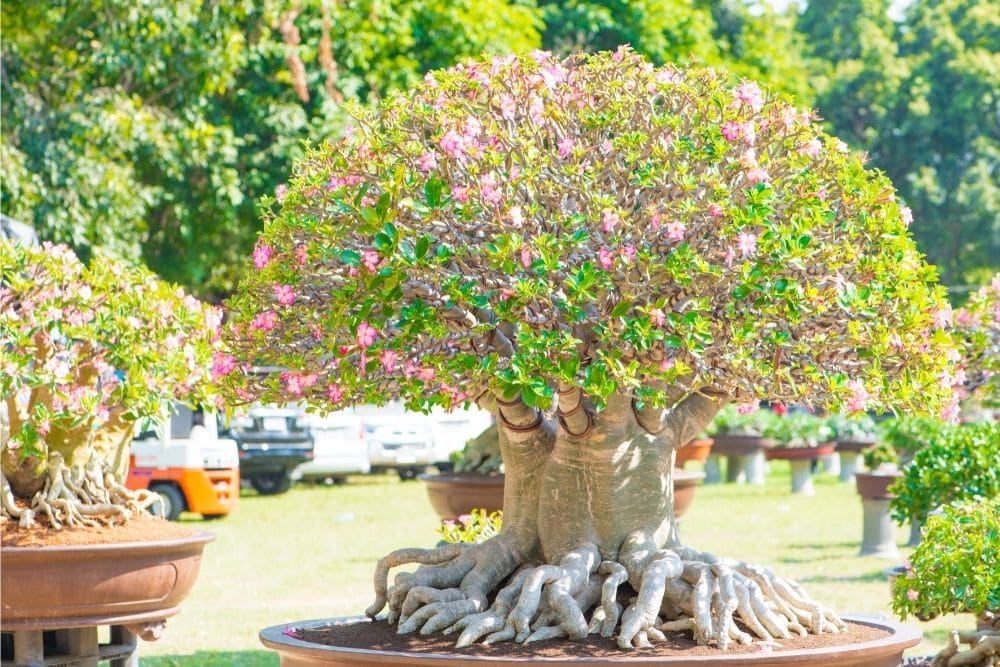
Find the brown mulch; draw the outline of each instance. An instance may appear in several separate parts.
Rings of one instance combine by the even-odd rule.
[[[7,520],[0,520],[0,541],[3,547],[30,547],[84,545],[141,542],[182,538],[192,536],[197,532],[191,528],[148,515],[134,516],[127,524],[113,526],[64,528],[56,530],[39,520],[38,525],[28,529],[23,529],[15,522]]]
[[[307,642],[340,647],[404,652],[507,657],[611,657],[624,655],[613,640],[592,634],[579,641],[559,639],[536,642],[527,645],[505,642],[490,646],[477,644],[461,649],[455,649],[456,634],[423,636],[416,633],[396,635],[396,627],[388,625],[385,621],[377,620],[373,622],[362,622],[311,629],[294,628],[295,637]],[[781,641],[769,647],[757,642],[750,646],[733,643],[729,654],[754,653],[764,650],[780,651],[810,649],[859,643],[881,639],[891,633],[869,626],[848,622],[848,631],[837,634],[810,635]],[[668,641],[654,643],[654,649],[633,649],[629,654],[655,657],[719,655],[719,650],[712,646],[698,646],[691,637],[691,632],[665,633]]]

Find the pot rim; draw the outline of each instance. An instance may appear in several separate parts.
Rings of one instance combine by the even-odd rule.
[[[119,542],[91,544],[67,545],[2,546],[2,551],[5,557],[33,553],[62,554],[79,554],[96,552],[109,553],[114,553],[122,551],[154,551],[160,549],[189,545],[206,544],[215,540],[217,535],[206,531],[198,530],[193,535],[169,539],[161,539],[145,541]]]
[[[264,646],[273,650],[295,649],[295,655],[337,655],[345,657],[355,656],[359,659],[380,656],[396,659],[407,660],[406,664],[438,665],[474,661],[492,664],[570,663],[579,664],[605,664],[616,661],[638,664],[718,664],[727,654],[707,656],[679,656],[668,658],[661,656],[636,655],[627,657],[568,656],[552,657],[537,656],[525,657],[481,656],[459,653],[422,653],[327,646],[303,641],[285,634],[285,630],[291,627],[305,628],[338,624],[365,622],[369,620],[365,615],[316,619],[296,623],[270,626],[261,630],[258,636]],[[843,615],[842,619],[859,624],[887,629],[893,632],[888,637],[847,645],[779,652],[728,655],[731,665],[756,663],[799,665],[814,659],[860,655],[873,650],[879,655],[891,655],[917,645],[923,636],[919,628],[889,620],[853,615]]]

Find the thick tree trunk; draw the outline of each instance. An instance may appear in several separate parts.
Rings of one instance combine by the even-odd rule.
[[[681,545],[672,509],[672,479],[675,448],[695,437],[719,409],[721,403],[702,395],[688,395],[669,411],[639,409],[628,397],[614,396],[600,413],[595,413],[576,389],[564,388],[555,422],[517,401],[496,400],[500,447],[506,468],[503,527],[499,535],[480,545],[450,545],[437,549],[401,549],[380,560],[375,575],[376,601],[366,612],[373,617],[388,604],[388,622],[399,624],[399,632],[461,632],[457,643],[460,647],[482,639],[491,642],[513,639],[520,642],[556,637],[580,638],[593,631],[610,637],[617,630],[620,647],[642,646],[663,637],[661,629],[692,629],[699,642],[727,648],[732,640],[748,643],[753,639],[732,622],[738,617],[761,640],[843,628],[835,614],[811,601],[799,587],[759,567],[698,552]],[[405,563],[422,564],[416,572],[397,575],[391,588],[388,584],[389,569]],[[626,610],[618,602],[618,587],[628,583],[637,595]]]

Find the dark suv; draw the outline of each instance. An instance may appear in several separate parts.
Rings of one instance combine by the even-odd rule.
[[[238,443],[241,479],[247,480],[260,495],[272,495],[286,492],[292,484],[292,472],[301,464],[313,459],[313,440],[308,430],[304,412],[297,408],[286,408],[258,406],[249,409],[248,415],[232,419],[231,436]]]

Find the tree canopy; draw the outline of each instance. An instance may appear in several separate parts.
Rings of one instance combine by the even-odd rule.
[[[546,53],[502,57],[433,74],[417,90],[389,96],[375,113],[356,107],[357,127],[348,137],[310,151],[265,219],[265,231],[254,250],[254,264],[233,301],[232,342],[235,356],[291,369],[279,376],[232,373],[226,383],[241,400],[306,398],[331,405],[404,397],[413,406],[454,405],[487,389],[543,407],[560,385],[579,386],[598,403],[617,391],[660,406],[671,401],[666,386],[837,407],[931,409],[952,403],[951,379],[944,376],[950,342],[943,289],[932,285],[934,270],[922,261],[906,231],[910,216],[883,175],[865,170],[861,160],[815,124],[809,114],[749,80],[732,87],[726,74],[710,69],[658,68],[623,47],[616,52],[558,60]]]

